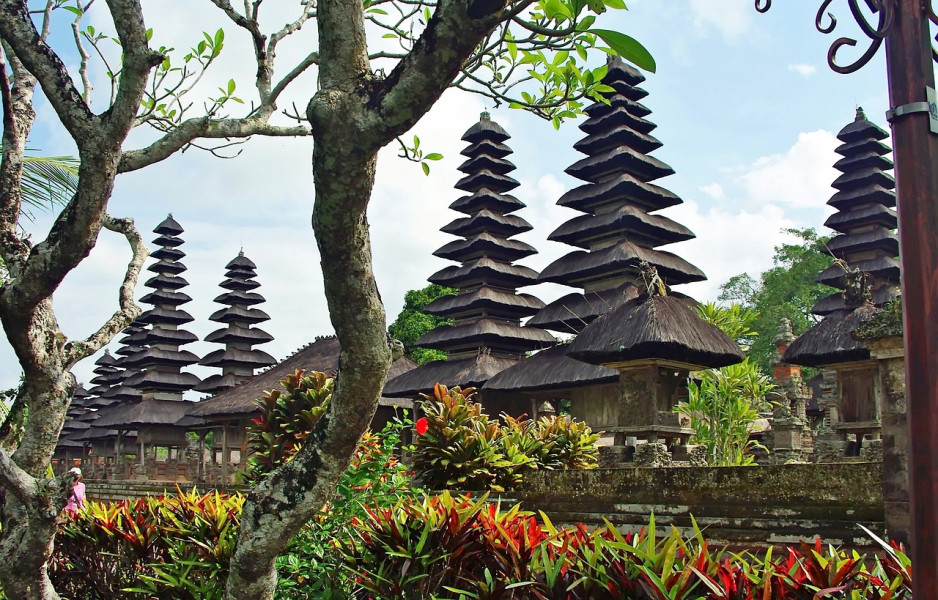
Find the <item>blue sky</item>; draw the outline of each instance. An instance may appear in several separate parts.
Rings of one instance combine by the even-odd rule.
[[[626,0],[630,10],[602,16],[596,26],[626,32],[647,45],[659,67],[644,84],[656,136],[665,145],[653,155],[674,167],[676,174],[656,182],[681,196],[686,204],[663,212],[696,232],[697,239],[667,247],[703,269],[710,280],[680,289],[702,301],[715,299],[720,283],[743,270],[754,275],[771,266],[772,247],[784,240],[781,227],[823,227],[832,180],[836,131],[851,121],[858,105],[882,128],[888,103],[883,52],[857,74],[839,76],[826,66],[827,48],[834,38],[813,29],[817,2],[779,2],[764,16],[754,10],[752,0]],[[184,306],[197,320],[186,328],[202,337],[217,327],[206,319],[215,310],[225,265],[241,248],[256,264],[271,321],[261,326],[277,339],[262,348],[280,360],[306,342],[332,331],[323,297],[319,258],[309,224],[312,204],[311,140],[255,139],[244,145],[239,157],[224,161],[194,149],[142,171],[120,176],[109,208],[112,215],[133,217],[141,231],[150,232],[169,212],[183,225],[190,303]],[[417,166],[396,158],[394,147],[383,150],[370,212],[376,275],[390,321],[399,313],[406,290],[425,286],[427,277],[448,263],[430,254],[452,238],[438,230],[458,215],[446,207],[462,193],[454,190],[463,144],[458,139],[486,108],[510,134],[520,188],[513,192],[529,206],[518,213],[535,227],[521,238],[541,251],[521,263],[539,270],[571,248],[545,239],[549,233],[576,212],[554,206],[558,197],[577,182],[562,171],[581,156],[571,146],[583,136],[572,121],[558,130],[530,115],[485,103],[482,98],[451,90],[414,129],[425,148],[445,154],[426,178]],[[234,77],[244,98],[249,101],[253,72],[246,36],[220,19],[209,1],[149,1],[143,3],[156,43],[183,48],[197,41],[203,31],[225,26],[227,37],[223,56],[204,81],[210,90]],[[55,304],[65,334],[72,339],[88,335],[115,309],[118,287],[129,253],[122,239],[103,231],[96,250],[56,291]],[[42,99],[30,146],[51,154],[73,152],[73,146]],[[311,23],[277,53],[282,69],[307,52],[316,28]],[[0,388],[14,386],[19,370],[10,347],[0,345]],[[316,81],[313,73],[295,82],[295,91],[280,106],[304,106]],[[832,7],[840,23],[834,35],[856,32],[845,1]],[[572,290],[542,284],[524,289],[547,302]],[[126,148],[137,147],[152,137],[146,131],[133,134]],[[89,380],[92,358],[75,367],[78,379]],[[59,50],[75,61],[67,36],[55,37]],[[202,357],[217,346],[199,342],[186,347]],[[91,20],[99,29],[107,26],[107,14],[96,13]],[[50,220],[42,219],[31,229],[41,237]],[[281,25],[289,15],[274,15],[266,29]],[[99,96],[107,84],[100,72],[94,76]],[[213,371],[195,368],[191,371],[204,377]]]

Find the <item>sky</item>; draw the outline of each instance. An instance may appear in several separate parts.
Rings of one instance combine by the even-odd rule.
[[[678,288],[701,301],[716,300],[721,283],[743,271],[755,276],[772,265],[773,247],[788,240],[783,228],[815,227],[823,232],[834,178],[836,132],[851,121],[859,105],[873,122],[886,129],[888,98],[882,50],[862,71],[849,75],[834,74],[826,64],[827,50],[836,35],[856,33],[846,1],[831,7],[840,21],[834,35],[821,35],[813,27],[817,2],[776,2],[767,14],[756,13],[752,0],[626,0],[629,10],[603,14],[594,26],[622,31],[641,41],[657,60],[657,73],[647,75],[645,103],[663,146],[652,154],[675,169],[675,174],[655,182],[677,194],[685,203],[661,212],[695,231],[696,239],[665,247],[703,269],[709,280]],[[317,336],[333,333],[323,295],[319,258],[310,223],[313,200],[310,139],[256,138],[243,145],[236,158],[220,159],[194,148],[147,169],[119,176],[109,208],[111,215],[133,218],[147,241],[157,237],[150,231],[170,213],[184,228],[187,292],[194,300],[182,307],[197,319],[185,328],[202,338],[221,325],[208,321],[224,278],[224,265],[242,250],[255,263],[270,320],[260,326],[276,338],[261,348],[281,360]],[[369,212],[376,277],[390,323],[402,308],[405,291],[425,286],[427,277],[449,263],[431,253],[454,238],[438,230],[459,215],[447,206],[463,194],[452,187],[459,178],[461,136],[486,109],[509,134],[519,188],[511,192],[528,205],[517,214],[533,224],[533,230],[518,237],[540,252],[519,262],[538,271],[573,248],[545,239],[555,228],[579,213],[554,204],[565,191],[580,183],[563,170],[583,156],[571,148],[584,135],[572,121],[555,131],[545,120],[451,89],[404,139],[420,136],[422,148],[445,155],[425,177],[419,166],[398,158],[394,146],[383,149]],[[225,50],[201,83],[211,91],[235,78],[239,95],[250,103],[253,79],[252,52],[245,33],[224,20],[209,0],[144,0],[144,12],[155,46],[190,48],[204,31],[226,28]],[[69,340],[91,334],[116,309],[119,284],[131,253],[122,237],[103,231],[92,253],[62,284],[53,297],[60,324]],[[74,145],[40,94],[30,147],[49,155],[74,153]],[[279,73],[286,71],[315,44],[315,24],[311,22],[278,50]],[[304,107],[316,85],[315,70],[296,81],[280,107]],[[0,343],[0,389],[15,386],[20,370],[6,340]],[[291,2],[270,3],[270,21],[261,21],[266,32],[282,26],[296,10]],[[64,19],[51,41],[70,66],[78,66]],[[573,290],[548,283],[522,289],[548,302]],[[108,80],[96,64],[94,110],[104,110]],[[105,32],[110,20],[102,3],[97,3],[88,23]],[[96,355],[73,368],[79,381],[88,382]],[[138,148],[152,138],[151,132],[133,132],[124,149]],[[51,220],[43,216],[28,228],[35,239],[43,238]],[[200,341],[185,347],[202,357],[219,346]],[[194,367],[187,369],[203,378],[217,370]],[[137,298],[145,294],[146,271],[138,283]],[[598,52],[589,62],[596,67],[605,59]]]

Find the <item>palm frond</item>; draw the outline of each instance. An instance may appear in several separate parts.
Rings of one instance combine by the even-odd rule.
[[[32,220],[33,216],[30,209],[50,209],[57,205],[65,205],[75,193],[77,188],[79,160],[73,157],[65,156],[25,156],[21,183],[22,191],[23,215]]]

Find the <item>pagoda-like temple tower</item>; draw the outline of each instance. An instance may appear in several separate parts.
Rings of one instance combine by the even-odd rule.
[[[185,242],[178,236],[185,230],[170,215],[153,230],[159,236],[153,241],[159,248],[150,255],[157,260],[147,268],[156,274],[143,284],[152,290],[139,300],[154,307],[139,316],[136,323],[148,325],[150,329],[130,335],[129,343],[138,344],[142,349],[123,360],[125,367],[139,371],[121,382],[123,387],[139,391],[140,401],[122,403],[102,413],[95,423],[95,427],[110,427],[118,430],[120,436],[116,443],[120,447],[124,432],[136,431],[138,463],[130,473],[120,464],[117,476],[156,479],[173,479],[177,475],[175,468],[180,459],[180,450],[186,446],[185,429],[173,426],[186,412],[191,404],[183,400],[183,394],[201,382],[197,376],[180,370],[199,361],[196,355],[179,347],[198,340],[197,336],[179,327],[195,319],[179,307],[192,299],[181,290],[189,283],[179,275],[187,269],[180,261],[186,254],[178,248]],[[167,461],[157,461],[153,447],[165,447],[169,449]],[[148,447],[152,458],[147,461]]]
[[[674,254],[657,249],[665,245],[694,238],[692,231],[668,218],[650,213],[682,203],[676,195],[652,182],[673,173],[673,168],[648,155],[663,144],[650,134],[657,126],[646,119],[651,111],[637,101],[648,94],[638,86],[645,79],[638,71],[616,58],[609,61],[604,83],[615,90],[605,95],[609,103],[597,102],[585,109],[588,117],[579,127],[587,135],[573,147],[587,156],[566,169],[566,173],[585,182],[562,196],[557,203],[583,213],[557,228],[548,238],[579,248],[556,260],[541,272],[539,280],[580,288],[584,292],[567,295],[549,304],[531,319],[528,325],[569,333],[578,333],[593,319],[635,296],[640,263],[644,262],[656,267],[659,275],[668,286],[707,279],[700,270]]]
[[[443,227],[442,231],[462,238],[443,246],[433,254],[460,263],[445,268],[429,277],[429,282],[458,289],[458,293],[435,300],[424,309],[428,313],[453,319],[453,325],[438,327],[418,338],[417,345],[447,352],[448,360],[429,363],[391,380],[385,388],[385,396],[412,396],[432,390],[435,383],[479,387],[490,377],[521,359],[526,352],[555,344],[555,338],[545,331],[521,327],[520,319],[534,315],[544,304],[531,295],[517,293],[517,288],[536,283],[538,275],[532,269],[512,263],[537,252],[531,245],[509,238],[531,229],[529,222],[513,214],[525,205],[508,193],[521,184],[508,174],[516,168],[506,157],[513,152],[504,142],[511,137],[483,111],[480,120],[461,137],[469,145],[460,153],[468,158],[458,169],[466,175],[456,183],[456,188],[468,193],[450,206],[465,215]]]
[[[884,378],[868,344],[856,339],[855,333],[876,317],[882,307],[900,296],[900,267],[896,257],[900,249],[894,230],[897,226],[895,184],[888,172],[893,163],[885,156],[891,150],[882,142],[889,134],[868,120],[861,109],[857,109],[855,120],[841,130],[837,137],[843,144],[835,151],[843,157],[834,164],[841,174],[832,184],[837,191],[827,203],[838,210],[825,223],[837,232],[827,246],[838,261],[819,275],[817,281],[843,290],[816,303],[812,312],[824,316],[823,320],[799,336],[786,350],[782,360],[787,363],[830,369],[825,378],[830,382],[819,404],[825,413],[825,421],[816,445],[817,460],[826,461],[859,456],[868,458],[880,455],[883,409],[895,414],[895,407],[884,406],[899,392],[883,388],[891,382]]]
[[[137,374],[127,379],[125,383],[141,391],[145,397],[166,400],[181,400],[183,392],[193,388],[201,382],[195,375],[180,371],[183,367],[198,363],[198,357],[189,351],[180,350],[180,346],[197,341],[197,335],[178,327],[195,320],[190,314],[178,307],[191,301],[191,297],[179,290],[188,285],[187,281],[178,275],[187,269],[180,261],[186,254],[178,248],[185,242],[178,236],[185,230],[170,215],[153,230],[159,236],[152,242],[160,247],[150,255],[158,261],[147,268],[156,275],[143,284],[153,290],[139,300],[154,307],[137,318],[139,322],[150,326],[141,342],[145,349],[132,355],[125,363],[129,367],[140,369]]]
[[[635,446],[633,439],[685,441],[692,432],[681,425],[671,409],[686,393],[684,382],[687,371],[741,360],[736,346],[693,314],[693,301],[683,297],[648,298],[650,277],[663,287],[706,279],[697,267],[660,247],[694,238],[691,230],[656,212],[683,202],[676,195],[653,182],[674,172],[669,166],[649,155],[663,144],[651,135],[656,126],[646,118],[652,112],[638,101],[648,95],[640,86],[645,77],[616,57],[610,60],[603,82],[614,90],[605,94],[607,102],[597,102],[586,108],[587,118],[579,127],[587,135],[574,146],[586,155],[565,171],[584,182],[563,195],[557,203],[583,213],[558,227],[548,238],[579,248],[554,261],[542,271],[538,280],[581,288],[582,292],[568,294],[551,303],[534,316],[526,325],[580,335],[597,319],[627,304],[632,307],[607,320],[602,327],[609,335],[598,339],[596,329],[581,343],[579,336],[568,351],[557,349],[539,353],[487,381],[483,391],[530,396],[535,407],[540,400],[569,401],[571,413],[595,428],[616,434],[616,447]],[[617,352],[631,347],[637,331],[627,321],[641,316],[651,329],[661,328],[662,339],[652,342],[653,335],[635,352]],[[667,316],[639,311],[646,299],[649,306],[668,307]],[[697,335],[708,342],[692,351],[683,346]],[[641,383],[649,385],[648,393],[634,393]],[[666,329],[687,328],[686,336]]]
[[[269,354],[252,346],[270,342],[274,336],[252,325],[270,320],[269,314],[255,307],[265,301],[262,295],[254,291],[260,284],[256,280],[256,265],[241,252],[226,265],[226,278],[220,285],[226,292],[215,298],[215,302],[226,306],[211,315],[210,320],[227,325],[206,335],[205,341],[224,344],[225,348],[209,353],[200,361],[199,365],[222,368],[222,373],[210,376],[194,389],[214,395],[235,386],[252,377],[257,369],[276,364],[276,360]]]
[[[842,290],[846,289],[848,270],[859,270],[871,278],[872,302],[879,307],[899,296],[900,266],[897,257],[899,253],[898,235],[894,232],[897,227],[895,180],[886,172],[892,168],[892,162],[885,156],[891,149],[881,141],[888,137],[888,133],[867,119],[862,109],[858,107],[855,120],[840,131],[837,137],[843,143],[835,150],[842,158],[833,165],[842,173],[832,184],[837,191],[827,203],[838,211],[827,219],[825,225],[838,233],[828,243],[829,250],[839,261],[821,273],[816,281]],[[824,315],[845,307],[843,294],[838,293],[818,301],[812,309],[815,314]]]
[[[96,375],[89,381],[92,386],[86,393],[91,397],[88,406],[91,408],[103,408],[114,403],[116,400],[104,398],[105,394],[114,386],[118,386],[121,380],[122,371],[117,365],[119,361],[114,357],[110,353],[106,348],[104,354],[94,362],[95,366],[92,372]]]
[[[102,393],[102,398],[125,402],[135,402],[141,398],[140,391],[126,384],[126,380],[138,374],[140,369],[127,364],[132,361],[131,357],[145,349],[143,345],[146,338],[147,330],[146,326],[137,319],[121,332],[123,337],[118,340],[119,346],[115,353],[121,357],[117,359],[115,366],[122,369],[119,380],[116,385],[112,385],[108,390]]]

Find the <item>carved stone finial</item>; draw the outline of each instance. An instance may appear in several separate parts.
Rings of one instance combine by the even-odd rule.
[[[489,121],[490,119],[490,113],[487,111],[483,111],[480,115],[480,121]]]
[[[795,338],[792,330],[791,321],[787,318],[783,317],[780,321],[777,334],[773,341],[776,346],[783,345],[788,346]]]
[[[856,121],[867,120],[866,116],[862,108],[858,106],[856,110],[855,122]]]

